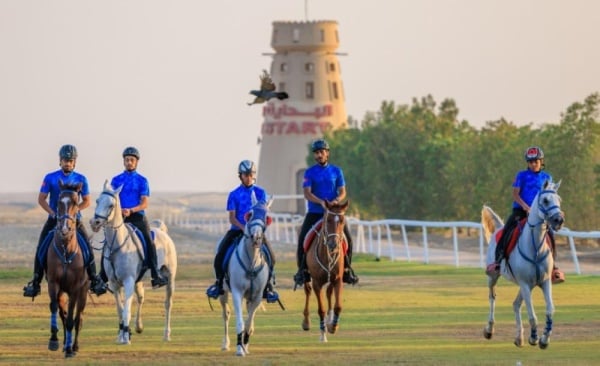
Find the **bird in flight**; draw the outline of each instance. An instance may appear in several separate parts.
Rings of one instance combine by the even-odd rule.
[[[263,73],[260,77],[261,82],[260,86],[260,90],[251,90],[249,94],[254,95],[255,97],[254,101],[250,103],[246,103],[249,105],[263,103],[273,98],[281,100],[287,99],[290,96],[285,92],[279,92],[275,91],[276,87],[271,78],[266,70],[263,70]]]

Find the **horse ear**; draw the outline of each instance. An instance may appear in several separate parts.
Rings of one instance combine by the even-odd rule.
[[[271,196],[268,196],[266,204],[266,208],[269,209],[271,206],[274,200],[274,196],[273,195],[269,195]]]
[[[112,190],[112,187],[111,187],[109,182],[108,179],[106,179],[103,186],[103,190]]]
[[[121,191],[123,187],[123,185],[119,186],[119,187],[115,189],[114,193],[117,194],[119,194]]]

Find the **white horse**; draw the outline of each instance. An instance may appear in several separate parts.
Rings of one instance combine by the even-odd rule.
[[[236,318],[237,348],[236,356],[244,356],[249,354],[249,340],[254,331],[254,319],[256,311],[262,302],[263,292],[268,280],[269,272],[269,265],[262,251],[266,228],[268,224],[268,209],[272,202],[271,198],[267,203],[263,202],[255,203],[249,212],[247,218],[243,237],[235,248],[228,265],[224,287],[225,293],[219,297],[222,308],[222,314],[224,322],[224,335],[222,343],[222,351],[229,350],[230,343],[228,330],[230,315],[230,309],[228,303],[228,293],[231,292]],[[244,323],[242,303],[243,299],[246,301],[247,313],[247,318]]]
[[[137,296],[136,333],[143,332],[142,307],[144,300],[144,289],[141,274],[144,259],[144,255],[140,240],[131,225],[125,224],[122,216],[119,195],[122,188],[113,189],[108,181],[106,181],[102,192],[97,200],[94,218],[90,220],[91,227],[96,232],[102,227],[104,228],[103,265],[109,281],[109,286],[115,297],[117,312],[119,320],[119,334],[117,338],[117,344],[130,344],[131,330],[129,326],[131,319],[131,308],[134,290]],[[166,226],[161,221],[155,221],[152,230],[155,236],[154,241],[156,248],[158,266],[163,274],[169,281],[166,287],[165,312],[165,324],[163,340],[170,341],[171,337],[171,312],[177,267],[177,259],[175,245],[167,233]]]
[[[540,349],[545,349],[549,344],[552,328],[554,308],[552,296],[552,283],[551,278],[554,262],[548,240],[548,229],[559,230],[564,222],[564,218],[560,208],[561,201],[557,191],[561,182],[555,183],[546,181],[542,189],[534,199],[528,215],[527,222],[523,228],[515,248],[508,259],[504,259],[501,264],[500,274],[488,274],[489,300],[490,310],[487,325],[484,329],[484,337],[490,339],[494,333],[495,287],[500,275],[519,286],[519,291],[513,303],[513,308],[516,320],[516,337],[513,343],[520,348],[524,345],[521,312],[522,304],[525,300],[530,326],[530,336],[528,341],[531,346],[539,343]],[[484,206],[482,212],[482,224],[485,236],[489,244],[487,255],[487,264],[493,263],[495,259],[496,241],[496,230],[503,226],[503,222],[500,218],[491,208]],[[537,320],[532,301],[532,289],[538,286],[543,290],[546,307],[546,326],[540,339],[537,333]]]

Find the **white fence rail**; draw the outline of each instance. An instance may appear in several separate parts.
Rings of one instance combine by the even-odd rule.
[[[480,223],[463,221],[449,222],[438,222],[392,219],[369,221],[348,218],[348,222],[354,241],[354,252],[374,254],[378,258],[385,254],[393,261],[399,258],[397,252],[401,251],[407,261],[411,262],[416,251],[425,264],[432,262],[431,247],[428,237],[429,229],[452,229],[452,246],[451,253],[454,265],[459,268],[463,257],[463,265],[475,265],[481,268],[485,268],[486,254],[486,245]],[[293,244],[297,242],[298,231],[304,216],[281,213],[272,213],[273,223],[267,233],[270,240],[286,244]],[[162,219],[170,225],[196,229],[217,234],[224,234],[230,226],[226,214],[215,214],[201,219],[193,219],[189,216],[179,215]],[[600,239],[600,231],[586,232],[578,232],[563,228],[555,234],[567,238],[569,246],[573,272],[577,274],[583,274],[574,239]],[[478,234],[478,253],[473,258],[473,254],[460,249],[460,242],[465,239],[458,235],[460,229],[475,229]],[[420,228],[422,239],[420,243],[411,242],[407,233],[407,228]],[[401,240],[393,239],[396,232],[401,233]]]

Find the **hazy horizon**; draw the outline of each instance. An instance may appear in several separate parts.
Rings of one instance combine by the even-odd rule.
[[[0,151],[7,175],[0,183],[0,192],[37,192],[45,174],[58,168],[58,148],[65,143],[75,144],[80,152],[76,170],[87,176],[92,192],[100,192],[105,179],[110,179],[122,171],[122,149],[130,144],[141,149],[140,173],[148,177],[152,192],[227,192],[238,186],[237,163],[245,158],[258,162],[262,105],[248,107],[249,90],[257,87],[261,70],[270,68],[270,42],[273,21],[336,20],[339,26],[341,71],[348,115],[361,121],[367,111],[377,111],[384,99],[405,105],[430,93],[438,103],[447,97],[455,100],[460,112],[458,118],[478,127],[502,117],[519,125],[555,123],[569,106],[600,90],[600,33],[595,28],[600,22],[600,1],[524,0],[450,0],[346,2],[342,0],[253,2],[230,0],[215,2],[139,0],[122,1],[28,0],[0,1],[0,105]]]

